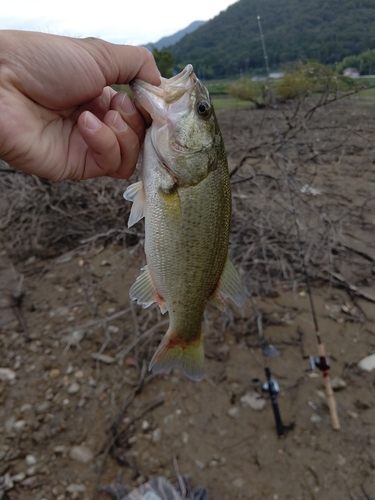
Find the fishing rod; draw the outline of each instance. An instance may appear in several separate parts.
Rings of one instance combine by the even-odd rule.
[[[305,254],[301,238],[297,215],[296,211],[288,168],[284,153],[284,140],[281,135],[276,117],[274,117],[275,126],[281,143],[281,154],[291,207],[296,231],[298,248],[301,261],[302,270],[310,305],[318,347],[318,358],[309,357],[313,369],[317,368],[322,371],[324,383],[330,415],[332,428],[336,430],[340,429],[340,424],[339,420],[329,372],[330,366],[329,359],[326,354],[325,348],[319,328],[317,317],[310,285],[310,281],[305,262]],[[258,24],[267,73],[267,79],[270,80],[270,71],[260,16],[257,16]],[[272,107],[276,108],[273,90],[270,88]]]
[[[257,325],[260,345],[263,358],[264,369],[266,377],[266,381],[262,386],[262,391],[269,393],[275,422],[276,432],[279,437],[283,437],[285,433],[284,426],[282,422],[280,411],[279,409],[277,397],[280,391],[280,387],[276,380],[272,378],[271,370],[266,359],[279,356],[279,352],[274,346],[269,344],[266,340],[263,331],[262,314],[257,307],[251,295],[249,293],[254,313],[257,319]]]

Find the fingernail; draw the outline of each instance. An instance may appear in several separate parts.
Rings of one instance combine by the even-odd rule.
[[[115,128],[120,131],[123,131],[127,129],[128,127],[128,125],[122,119],[119,113],[120,112],[116,112],[115,116],[112,123]]]
[[[127,94],[124,94],[124,96],[121,103],[121,108],[125,113],[130,114],[134,113],[135,109],[136,109],[133,103],[130,98]]]
[[[100,120],[94,115],[92,113],[88,112],[86,112],[84,121],[84,125],[89,129],[92,130],[96,130],[100,128],[101,124]]]

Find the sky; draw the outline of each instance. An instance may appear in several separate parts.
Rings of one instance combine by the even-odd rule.
[[[210,20],[237,0],[184,0],[177,2],[177,0],[42,0],[17,0],[7,1],[3,0],[0,12],[0,29],[16,29],[38,31],[68,36],[79,37],[95,36],[114,43],[119,43],[139,45],[151,42],[155,43],[161,38],[172,34],[186,27],[192,22],[198,20]]]

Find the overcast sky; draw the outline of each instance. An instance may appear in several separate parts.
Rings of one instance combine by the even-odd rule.
[[[96,36],[115,43],[136,44],[143,44],[157,41],[164,36],[168,36],[184,28],[194,21],[211,19],[237,0],[187,0],[178,2],[170,0],[33,0],[2,0],[0,12],[0,29],[18,29],[38,31],[76,37]]]

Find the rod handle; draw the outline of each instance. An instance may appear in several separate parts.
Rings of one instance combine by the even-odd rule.
[[[334,430],[340,430],[340,424],[335,400],[331,384],[331,379],[327,371],[323,372],[323,377],[327,398],[327,402],[329,409],[331,420],[331,425]]]
[[[327,402],[329,409],[331,420],[331,425],[334,430],[339,430],[340,426],[334,394],[332,389],[331,380],[328,370],[327,369],[323,371],[323,377],[325,389],[327,397]],[[324,345],[323,343],[318,343],[318,352],[319,356],[325,358],[326,356]]]

